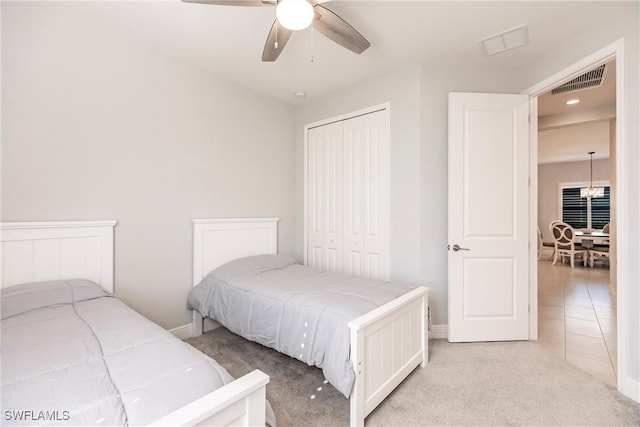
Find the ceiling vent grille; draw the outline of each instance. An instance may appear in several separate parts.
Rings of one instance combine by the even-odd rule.
[[[598,87],[602,85],[604,79],[606,63],[600,66],[556,88],[551,91],[552,95],[577,91],[594,87]]]

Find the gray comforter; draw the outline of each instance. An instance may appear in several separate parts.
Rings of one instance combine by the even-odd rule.
[[[3,424],[50,425],[141,425],[149,423],[232,380],[231,376],[213,360],[135,312],[93,283],[85,280],[71,280],[21,285],[2,289],[2,338],[1,351]]]
[[[410,286],[396,283],[350,276],[313,269],[298,264],[291,257],[280,255],[259,255],[233,261],[218,268],[207,275],[202,282],[194,287],[189,296],[189,307],[196,310],[202,315],[217,321],[236,334],[274,349],[309,364],[322,368],[326,379],[346,397],[350,396],[354,380],[354,373],[350,358],[350,331],[346,323],[384,304],[411,290]]]

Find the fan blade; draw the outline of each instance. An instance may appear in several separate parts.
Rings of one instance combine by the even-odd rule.
[[[336,43],[355,53],[359,54],[365,51],[371,45],[361,34],[345,21],[333,12],[317,3],[314,7],[315,15],[313,25],[318,31]]]
[[[293,31],[284,27],[276,20],[272,26],[265,43],[262,58],[262,62],[272,62],[277,59],[287,43]]]
[[[239,6],[249,6],[253,7],[272,6],[276,5],[277,1],[275,0],[181,0],[181,1],[189,3],[205,4],[216,5]]]

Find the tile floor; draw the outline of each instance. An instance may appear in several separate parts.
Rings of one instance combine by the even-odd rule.
[[[563,264],[558,261],[554,267],[548,257],[543,256],[538,263],[539,342],[563,359],[615,387],[616,379],[617,342],[616,337],[616,300],[609,288],[609,269],[601,266],[584,267],[578,262],[573,270],[569,264]]]

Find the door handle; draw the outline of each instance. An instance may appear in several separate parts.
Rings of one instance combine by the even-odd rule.
[[[452,246],[452,250],[455,252],[462,250],[463,250],[467,251],[471,249],[467,248],[463,248],[458,245],[459,244],[455,244]]]

